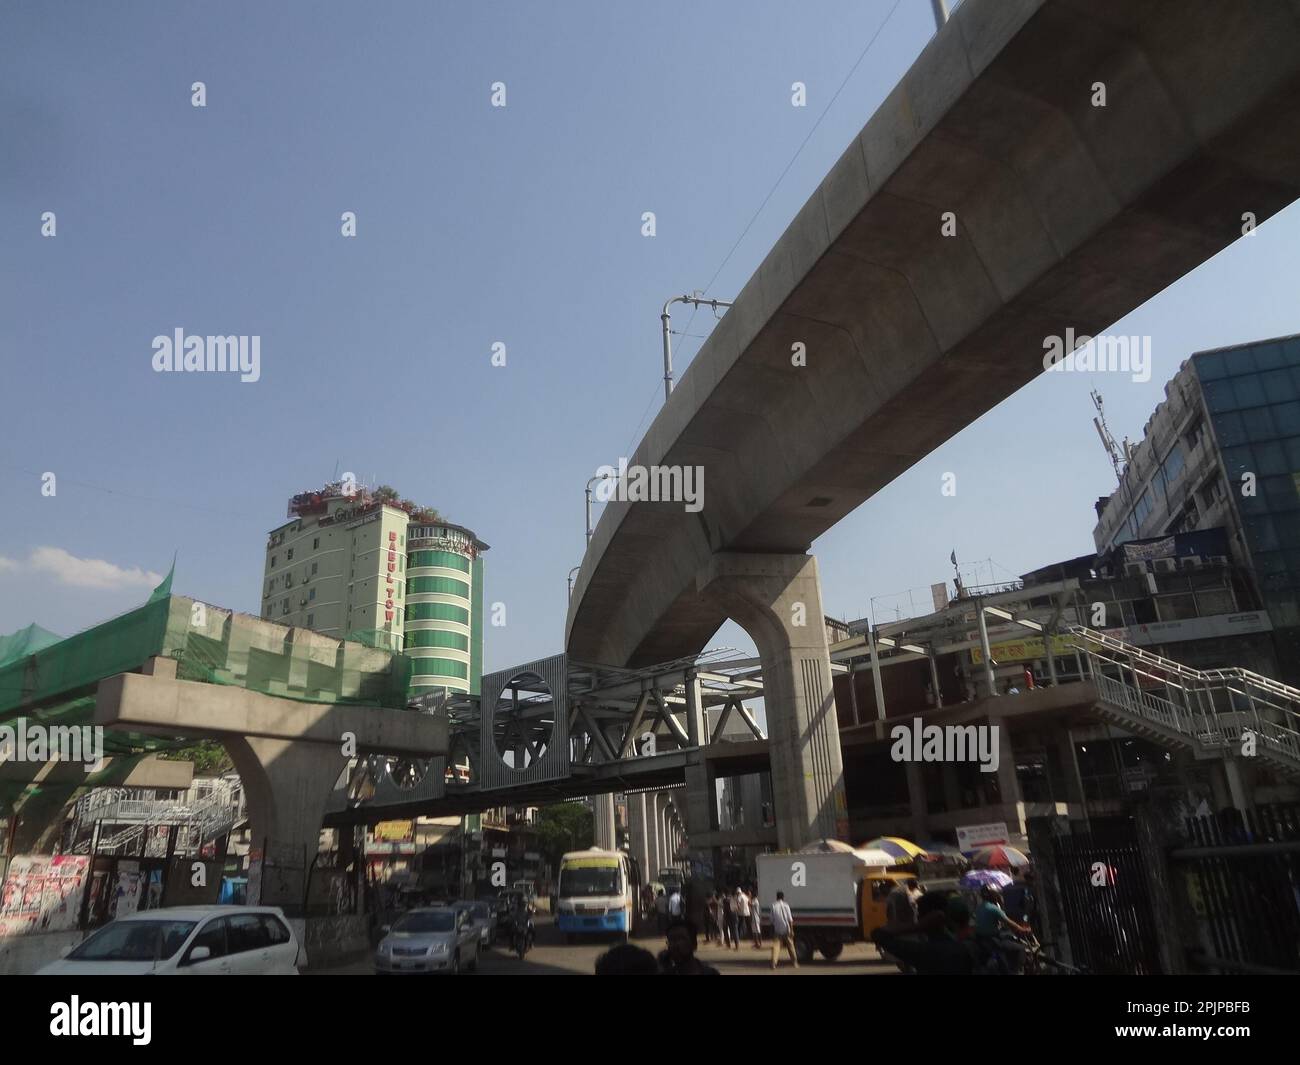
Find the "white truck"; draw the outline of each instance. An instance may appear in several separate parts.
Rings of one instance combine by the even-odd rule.
[[[796,952],[801,964],[811,961],[816,950],[829,960],[837,959],[846,943],[868,940],[872,931],[885,923],[885,900],[897,884],[916,873],[871,865],[857,853],[849,852],[807,852],[761,855],[757,857],[758,893],[763,910],[763,924],[770,927],[771,908],[781,890],[794,918]]]

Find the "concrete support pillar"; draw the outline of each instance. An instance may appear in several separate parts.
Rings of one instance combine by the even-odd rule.
[[[687,766],[685,772],[686,783],[685,800],[686,826],[691,837],[714,831],[717,827],[716,818],[716,796],[714,782],[707,763],[701,763]]]
[[[977,609],[978,627],[983,664],[983,670],[986,688],[986,693],[989,697],[998,696],[996,679],[987,627],[987,622],[982,600],[977,600]]]
[[[627,795],[630,854],[638,864],[643,882],[650,878],[649,842],[650,838],[649,827],[647,823],[647,795],[643,793]]]
[[[665,793],[663,797],[659,815],[660,821],[659,837],[660,841],[660,870],[671,864],[670,856],[672,851],[671,830],[671,809],[669,796]]]
[[[948,812],[959,812],[963,807],[961,793],[960,782],[958,778],[956,766],[950,763],[943,763],[942,768],[942,779],[944,794],[945,807]]]
[[[1220,811],[1233,805],[1232,798],[1227,785],[1226,775],[1221,763],[1212,762],[1208,776],[1210,781],[1214,810]]]
[[[1012,747],[1010,731],[1004,719],[990,718],[990,725],[998,725],[998,743],[999,759],[997,771],[998,791],[1006,811],[1008,831],[1024,836],[1026,829],[1024,822],[1022,797],[1016,772],[1014,751]]]
[[[686,703],[686,727],[690,746],[705,746],[709,740],[701,693],[701,684],[697,676],[689,675],[685,683]]]
[[[613,850],[616,846],[616,834],[614,797],[612,793],[592,796],[594,819],[594,845],[602,849]]]
[[[1072,820],[1087,820],[1086,799],[1072,730],[1066,728],[1058,737],[1058,752],[1064,778],[1064,787],[1066,800],[1069,805],[1069,815]]]
[[[929,839],[927,824],[927,798],[924,777],[921,763],[912,761],[904,762],[905,768],[911,818],[911,837],[915,842]]]
[[[253,854],[261,854],[260,888],[255,899],[250,889],[250,903],[280,906],[290,915],[303,913],[308,872],[318,852],[322,822],[327,802],[345,764],[337,747],[252,736],[222,738],[240,777],[245,793]]]
[[[816,559],[807,555],[787,555],[719,553],[696,578],[700,593],[713,598],[753,637],[762,661],[778,842],[782,849],[796,849],[816,838],[847,838],[849,828],[840,745]]]
[[[645,806],[645,822],[647,838],[647,860],[644,875],[647,880],[658,880],[660,865],[660,792],[652,792],[644,796]]]
[[[710,833],[718,829],[717,800],[715,781],[707,761],[687,765],[685,772],[686,789],[684,799],[686,819],[686,840],[693,877],[696,881],[691,894],[692,919],[703,922],[703,902],[708,893],[715,889],[714,870],[718,867],[714,849],[701,843],[705,833]]]
[[[1222,763],[1228,791],[1233,808],[1240,812],[1247,812],[1250,808],[1249,789],[1247,788],[1241,763],[1236,758],[1225,758]]]
[[[882,721],[886,719],[886,709],[883,688],[882,675],[877,644],[875,636],[873,623],[868,629],[867,636],[870,658],[874,694],[876,705],[876,719]]]

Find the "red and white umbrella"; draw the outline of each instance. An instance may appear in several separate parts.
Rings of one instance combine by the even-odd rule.
[[[972,856],[973,865],[977,868],[984,869],[1001,869],[1018,868],[1028,866],[1030,862],[1029,858],[1022,852],[1015,848],[1002,844],[977,849]]]

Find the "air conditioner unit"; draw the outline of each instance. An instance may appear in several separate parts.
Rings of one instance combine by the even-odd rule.
[[[1203,563],[1202,558],[1198,555],[1183,556],[1179,561],[1183,569],[1198,569],[1202,567]]]
[[[1124,575],[1130,577],[1144,575],[1147,571],[1145,563],[1139,562],[1126,562],[1123,569]]]
[[[1160,558],[1153,561],[1153,567],[1156,572],[1163,573],[1174,572],[1177,568],[1177,563],[1175,559],[1171,558]]]
[[[308,598],[304,596],[300,600],[300,606],[306,606],[308,602]]]

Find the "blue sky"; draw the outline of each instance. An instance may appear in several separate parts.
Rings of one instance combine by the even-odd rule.
[[[486,668],[497,669],[562,649],[566,575],[583,553],[583,485],[599,466],[630,454],[660,397],[659,307],[669,295],[700,288],[731,298],[934,31],[928,0],[655,3],[32,3],[9,1],[0,12],[0,226],[0,348],[5,384],[0,436],[0,633],[33,622],[66,634],[137,604],[178,552],[176,591],[256,613],[266,532],[283,520],[286,497],[345,471],[392,485],[476,530],[489,544],[487,600],[506,603],[506,627],[486,629]],[[968,584],[999,578],[1091,549],[1092,502],[1114,482],[1091,423],[1090,387],[1103,389],[1113,431],[1136,438],[1179,362],[1194,350],[1300,330],[1292,287],[1300,214],[1291,208],[1117,324],[1112,331],[1153,336],[1153,381],[1050,374],[1032,383],[899,479],[817,543],[827,612],[850,618],[926,600],[929,583],[950,576],[949,551],[968,563]],[[152,372],[152,338],[180,327],[192,333],[261,335],[261,380]],[[883,21],[885,27],[735,252],[726,256]],[[678,368],[684,368],[701,341],[678,336]],[[340,236],[341,212],[357,212],[358,237]],[[808,107],[791,107],[791,82],[807,83]],[[507,107],[490,107],[490,85],[506,83]],[[192,82],[206,82],[207,107],[191,107]],[[57,237],[40,236],[44,211],[57,213]],[[642,212],[656,212],[657,236],[640,235]],[[956,471],[958,495],[941,496],[940,477]],[[750,647],[731,625],[714,643]],[[42,472],[57,474],[57,496],[41,496]],[[489,363],[495,341],[507,344],[507,366]],[[701,311],[687,331],[703,336],[711,316]]]

